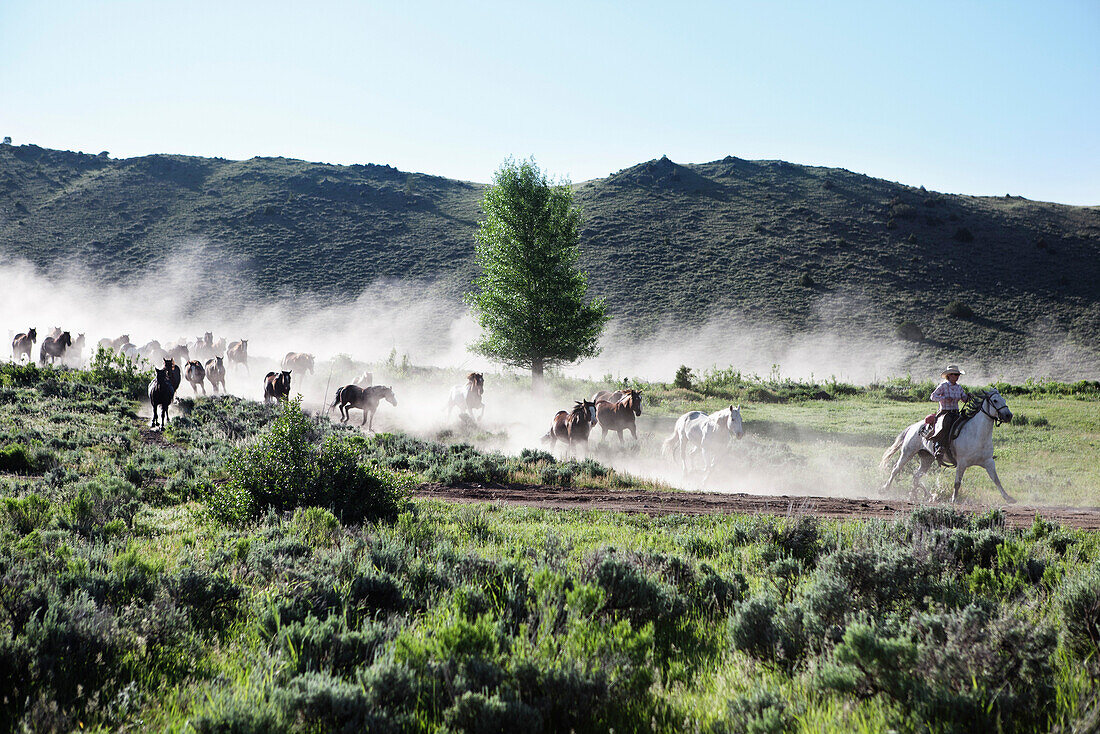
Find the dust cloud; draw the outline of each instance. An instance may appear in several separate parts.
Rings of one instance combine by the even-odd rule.
[[[309,352],[317,357],[314,373],[293,374],[292,394],[302,394],[307,408],[339,417],[329,406],[335,390],[370,370],[374,383],[394,386],[398,407],[383,403],[374,419],[374,429],[473,443],[483,449],[515,454],[525,448],[547,448],[541,441],[555,412],[609,384],[602,376],[670,381],[681,363],[699,369],[734,366],[745,374],[767,375],[779,364],[783,377],[829,379],[862,384],[908,373],[916,354],[901,345],[845,332],[828,316],[841,305],[823,302],[816,332],[791,335],[736,314],[716,315],[701,327],[668,326],[641,342],[611,323],[600,356],[562,371],[567,380],[552,381],[542,394],[532,394],[526,375],[506,371],[467,350],[479,329],[461,305],[441,294],[431,283],[379,281],[367,285],[354,299],[330,300],[300,294],[275,297],[257,291],[244,262],[234,262],[197,239],[174,249],[172,257],[130,283],[102,284],[77,264],[45,273],[24,261],[0,261],[0,316],[10,335],[36,326],[40,341],[54,326],[86,335],[85,363],[99,340],[127,334],[137,347],[156,339],[166,348],[181,339],[192,343],[207,330],[217,338],[249,340],[249,369],[228,367],[227,391],[245,398],[263,399],[262,375],[277,368],[286,352]],[[622,472],[677,487],[765,494],[873,496],[882,480],[874,468],[889,439],[860,446],[832,446],[832,437],[785,423],[783,435],[754,435],[751,427],[717,471],[683,470],[677,460],[661,452],[661,442],[671,434],[674,418],[645,414],[638,420],[639,440],[621,443],[613,432],[600,442],[601,428],[594,428],[589,456]],[[475,426],[447,408],[449,392],[471,371],[486,373],[485,418]],[[814,443],[818,448],[808,453],[791,450],[790,441]],[[859,458],[838,472],[838,452]],[[190,397],[193,389],[184,382],[179,394]],[[584,394],[579,394],[577,378],[587,380]],[[1049,330],[1041,336],[1055,345]],[[888,425],[883,435],[902,428]]]

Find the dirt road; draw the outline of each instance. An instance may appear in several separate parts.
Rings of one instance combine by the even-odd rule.
[[[660,515],[671,514],[733,514],[812,515],[825,518],[864,519],[868,518],[889,519],[900,513],[912,511],[918,505],[903,500],[859,499],[831,497],[771,496],[699,492],[615,491],[550,487],[535,485],[490,486],[470,484],[457,487],[425,485],[414,491],[415,496],[461,503],[488,502],[553,509],[602,510]],[[1036,514],[1066,526],[1100,531],[1100,508],[1042,507],[1015,505],[998,505],[1004,509],[1007,523],[1014,527],[1031,525]],[[976,505],[958,505],[959,509],[982,514],[992,507]]]

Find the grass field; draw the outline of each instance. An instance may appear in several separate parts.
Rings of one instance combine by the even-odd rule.
[[[122,730],[219,731],[702,731],[1090,731],[1100,723],[1100,535],[1037,521],[1028,529],[1008,529],[997,511],[968,516],[940,506],[887,521],[819,521],[809,517],[668,517],[451,505],[403,498],[411,482],[471,476],[542,477],[545,472],[608,488],[637,482],[596,462],[561,462],[536,451],[510,457],[391,434],[369,437],[296,412],[229,397],[181,402],[165,432],[148,432],[136,409],[143,379],[107,362],[85,373],[0,365],[0,731]],[[754,405],[749,424],[770,457],[779,441],[808,456],[833,444],[877,461],[880,421],[904,421],[917,406],[861,394],[827,400]],[[1030,423],[997,429],[1005,454],[1022,462],[1046,446],[1054,477],[1062,465],[1085,492],[1092,476],[1078,444],[1097,439],[1092,399],[1017,396],[1009,401]],[[680,389],[651,386],[663,421],[694,397]]]

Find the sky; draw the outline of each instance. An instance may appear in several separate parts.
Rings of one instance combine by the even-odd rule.
[[[549,174],[579,183],[664,155],[683,164],[734,156],[837,167],[948,193],[1018,196],[1072,204],[1100,205],[1100,0],[1061,2],[571,2],[267,2],[0,0],[0,134],[22,143],[126,157],[162,152],[224,157],[283,156],[323,162],[389,164],[401,169],[485,183],[506,157],[533,157]]]

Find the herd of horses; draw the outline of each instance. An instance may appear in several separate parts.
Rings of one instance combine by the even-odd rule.
[[[248,371],[248,339],[229,342],[208,332],[191,342],[184,339],[165,345],[153,340],[138,348],[125,334],[115,339],[101,339],[97,345],[132,359],[161,364],[147,388],[152,414],[151,427],[167,424],[169,408],[185,378],[195,394],[205,393],[207,381],[213,393],[226,392],[225,377],[231,367]],[[602,429],[601,444],[612,431],[623,445],[626,430],[638,441],[636,418],[642,416],[642,390],[625,388],[614,391],[599,391],[589,399],[575,400],[572,409],[557,411],[543,440],[552,450],[560,441],[569,453],[587,451],[590,435],[597,425]],[[679,459],[684,475],[700,469],[696,457],[701,458],[704,475],[710,474],[732,440],[745,437],[740,406],[732,405],[710,414],[694,410],[678,417],[672,435],[661,444],[664,451]],[[983,466],[1006,502],[1016,501],[1002,487],[993,460],[992,427],[1013,417],[1003,397],[995,390],[976,392],[970,414],[954,440],[953,452],[957,463],[952,502],[956,501],[963,474],[969,466]],[[351,408],[363,411],[362,425],[372,432],[374,415],[383,401],[398,406],[392,387],[373,384],[373,376],[367,371],[350,384],[337,388],[330,409],[338,406],[343,424],[349,422]],[[883,490],[887,490],[907,463],[915,457],[921,461],[913,479],[913,495],[922,488],[921,479],[933,464],[932,449],[923,431],[924,421],[917,421],[901,432],[883,457],[882,464],[886,468],[891,457],[900,452]],[[305,352],[288,352],[280,362],[280,371],[267,372],[262,382],[265,403],[289,399],[293,372],[314,374],[315,356]],[[469,372],[465,383],[451,388],[447,404],[448,418],[457,408],[460,418],[475,422],[484,417],[484,374]],[[55,327],[42,341],[39,352],[40,364],[80,364],[86,341],[83,332],[73,338],[70,332]],[[12,339],[12,360],[31,360],[38,333],[32,327]]]

